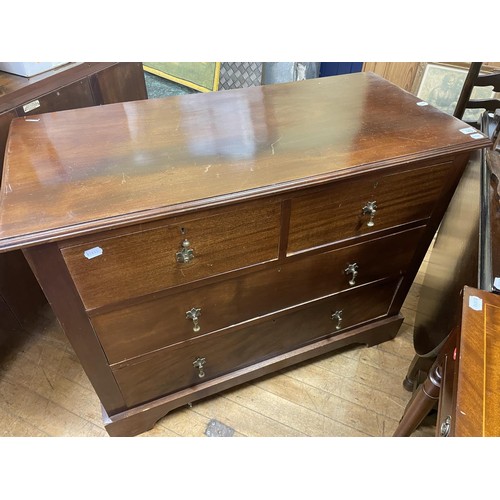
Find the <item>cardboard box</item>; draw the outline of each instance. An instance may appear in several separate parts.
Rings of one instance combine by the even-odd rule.
[[[2,71],[25,77],[30,77],[44,72],[68,63],[64,62],[0,62],[0,71]]]

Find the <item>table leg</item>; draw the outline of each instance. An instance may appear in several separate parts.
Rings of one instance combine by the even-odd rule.
[[[436,358],[434,357],[423,357],[416,354],[415,355],[410,365],[406,376],[403,382],[403,385],[405,389],[413,393],[420,383],[423,382],[424,377],[428,374],[430,369]]]
[[[442,375],[442,370],[440,361],[436,360],[432,366],[426,379],[418,388],[409,402],[406,408],[402,418],[396,430],[393,435],[395,437],[405,437],[410,436],[432,409],[439,397]]]

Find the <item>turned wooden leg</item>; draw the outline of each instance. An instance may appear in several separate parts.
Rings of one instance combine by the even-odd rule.
[[[439,397],[442,375],[441,377],[442,370],[440,362],[437,359],[432,366],[426,379],[417,390],[408,404],[401,420],[396,430],[393,435],[395,437],[405,437],[410,436],[428,414],[434,406]]]
[[[406,376],[403,382],[404,388],[409,391],[412,392],[422,383],[429,371],[436,358],[434,357],[423,357],[416,354],[413,359],[410,365]]]

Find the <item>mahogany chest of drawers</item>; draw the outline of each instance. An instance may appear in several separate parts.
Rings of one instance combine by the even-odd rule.
[[[134,435],[145,431],[172,409],[303,360],[354,343],[372,345],[395,337],[402,320],[400,308],[472,151],[490,143],[486,137],[460,131],[467,126],[371,73],[352,75],[68,111],[16,119],[11,126],[1,195],[0,250],[22,249],[75,350],[102,403],[105,426],[110,435]]]

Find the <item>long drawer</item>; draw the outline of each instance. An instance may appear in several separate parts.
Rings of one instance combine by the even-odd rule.
[[[289,235],[287,253],[291,254],[313,248],[412,222],[425,219],[430,216],[445,183],[445,179],[452,167],[451,161],[439,164],[423,167],[409,171],[383,175],[363,176],[356,180],[337,181],[326,189],[292,199]]]
[[[127,406],[133,406],[182,389],[244,367],[301,346],[328,335],[341,333],[346,329],[386,314],[399,280],[383,280],[372,284],[355,288],[314,302],[304,307],[297,307],[285,314],[272,316],[264,321],[245,328],[234,328],[189,341],[122,364],[111,366]]]
[[[278,255],[280,223],[280,203],[269,203],[256,207],[247,207],[207,217],[171,224],[167,221],[163,227],[142,231],[140,227],[128,234],[62,248],[61,252],[86,309],[90,309],[220,274],[233,270],[276,259]]]
[[[390,276],[397,276],[405,273],[424,228],[420,227],[393,235],[306,258],[301,258],[272,269],[248,274],[218,283],[189,290],[94,316],[92,323],[110,363],[116,363],[170,345],[289,307],[334,293],[356,285],[364,284]],[[354,279],[352,273],[345,273],[350,266],[355,265],[357,270],[353,286],[348,283]]]

